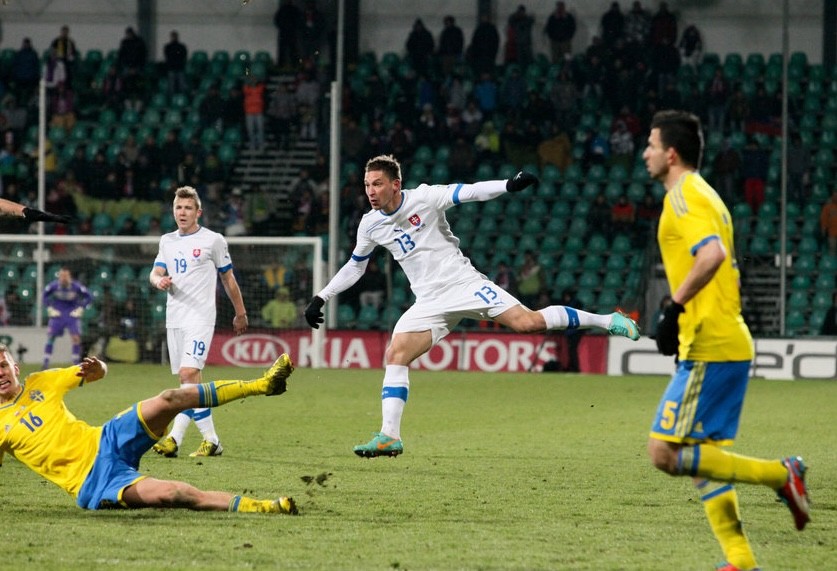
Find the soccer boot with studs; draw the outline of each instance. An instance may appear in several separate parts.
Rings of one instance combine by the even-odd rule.
[[[403,452],[403,445],[400,439],[396,439],[379,432],[375,432],[372,439],[368,443],[355,446],[353,450],[355,454],[361,457],[370,458],[385,456],[395,457]]]

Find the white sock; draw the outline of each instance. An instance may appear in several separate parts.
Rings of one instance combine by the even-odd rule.
[[[168,436],[173,438],[179,446],[183,441],[187,429],[191,421],[191,416],[182,411],[181,413],[177,414],[173,422],[172,428]]]
[[[393,438],[400,439],[400,429],[401,419],[409,391],[408,367],[399,365],[387,365],[382,390],[382,425],[381,432]]]
[[[611,314],[604,315],[592,313],[566,306],[554,305],[538,310],[543,316],[546,323],[547,329],[583,329],[594,327],[605,329],[609,327],[611,320]]]
[[[201,434],[203,439],[217,445],[219,442],[219,438],[215,430],[214,423],[210,408],[195,408],[193,411],[193,419]]]

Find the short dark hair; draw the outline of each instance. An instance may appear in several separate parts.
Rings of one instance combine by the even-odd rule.
[[[375,157],[374,157],[368,161],[365,168],[366,172],[373,171],[383,171],[390,180],[402,180],[400,162],[392,155],[380,155]]]
[[[702,158],[704,145],[702,129],[699,118],[693,114],[688,112],[675,110],[666,110],[655,113],[652,119],[651,129],[657,128],[660,132],[660,139],[664,149],[675,148],[683,163],[692,168],[699,169]]]

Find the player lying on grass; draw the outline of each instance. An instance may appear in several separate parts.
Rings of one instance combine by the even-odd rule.
[[[284,353],[263,376],[254,380],[222,380],[165,390],[158,395],[135,404],[116,415],[103,426],[95,427],[76,419],[62,400],[68,391],[102,379],[107,373],[107,365],[96,357],[87,357],[78,365],[62,369],[52,369],[31,374],[21,383],[19,367],[6,346],[0,343],[0,423],[4,428],[0,438],[0,459],[6,451],[31,469],[75,497],[78,506],[85,509],[128,508],[185,508],[195,510],[297,514],[293,498],[281,497],[275,500],[258,500],[225,492],[200,490],[184,482],[157,479],[141,474],[138,469],[141,456],[159,440],[175,415],[184,410],[199,406],[214,407],[252,395],[279,395],[286,391],[286,380],[294,369],[290,357]]]
[[[63,215],[59,215],[24,206],[24,205],[5,199],[0,198],[0,215],[22,217],[29,223],[40,221],[66,224],[72,221],[72,217]]]
[[[382,429],[367,443],[356,446],[353,451],[361,457],[394,456],[404,451],[400,436],[401,419],[409,390],[408,370],[410,363],[442,340],[462,319],[493,320],[518,333],[530,333],[548,330],[598,328],[612,334],[637,340],[640,332],[634,321],[618,313],[594,314],[556,304],[534,312],[477,270],[459,248],[459,241],[453,234],[444,213],[447,209],[465,202],[485,201],[521,191],[539,182],[536,176],[521,171],[513,179],[479,182],[474,184],[422,185],[415,189],[402,189],[400,164],[392,155],[381,155],[368,161],[365,171],[365,191],[372,210],[364,215],[358,228],[356,244],[349,260],[311,301],[304,313],[309,326],[316,328],[323,322],[322,308],[327,300],[352,286],[364,273],[369,260],[378,245],[385,247],[399,264],[408,278],[417,301],[397,321],[385,356],[386,364],[382,395]]]

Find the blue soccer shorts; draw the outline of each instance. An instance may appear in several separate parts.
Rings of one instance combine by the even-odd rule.
[[[650,437],[669,442],[687,444],[710,442],[720,445],[731,445],[736,435],[749,377],[750,361],[723,362],[681,361],[663,395],[651,428]]]
[[[77,505],[82,508],[91,510],[129,507],[122,501],[122,494],[125,488],[147,477],[138,471],[140,459],[158,440],[146,426],[138,409],[138,403],[121,412],[104,425],[97,455],[92,468],[81,487],[77,500]]]

